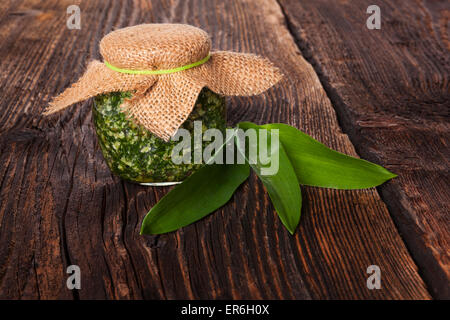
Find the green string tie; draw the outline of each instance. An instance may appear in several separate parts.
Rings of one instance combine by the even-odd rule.
[[[209,54],[204,58],[194,63],[175,68],[171,69],[159,70],[136,70],[124,69],[116,67],[105,61],[104,62],[105,65],[112,70],[123,73],[130,74],[138,74],[153,75],[168,74],[186,70],[203,64],[207,62],[210,58],[210,54]]]

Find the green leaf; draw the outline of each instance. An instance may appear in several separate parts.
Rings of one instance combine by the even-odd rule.
[[[381,184],[397,176],[380,166],[362,159],[355,158],[330,149],[321,143],[315,140],[311,137],[295,128],[285,124],[267,124],[260,127],[270,129],[278,129],[281,142],[293,166],[300,184],[312,186],[340,189],[361,189],[373,187]]]
[[[279,161],[278,170],[275,174],[269,175],[263,175],[263,168],[271,167],[272,161],[265,165],[261,163],[260,158],[256,157],[256,163],[250,163],[250,165],[264,185],[275,208],[284,226],[288,229],[291,234],[294,234],[296,228],[299,222],[301,213],[302,200],[300,187],[296,177],[294,169],[281,143],[272,151],[272,142],[270,138],[270,131],[268,130],[267,146],[268,156],[273,162],[278,156]],[[259,133],[260,127],[254,124],[247,122],[239,123],[238,127],[245,130],[250,129],[254,129]],[[237,141],[238,150],[246,157],[247,162],[249,161],[248,154],[249,150],[244,150]],[[259,140],[258,142],[257,151],[260,149]]]
[[[170,232],[190,224],[206,216],[228,202],[235,191],[249,176],[249,166],[245,164],[222,165],[216,164],[205,165],[189,177],[181,184],[177,186],[162,198],[150,211],[144,219],[141,229],[141,234],[158,234]]]

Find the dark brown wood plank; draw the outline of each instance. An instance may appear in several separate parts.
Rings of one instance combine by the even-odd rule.
[[[39,115],[49,100],[81,75],[90,58],[98,57],[98,43],[102,36],[113,29],[146,22],[182,22],[202,27],[211,34],[214,48],[257,53],[268,57],[278,64],[286,76],[281,83],[260,97],[228,99],[230,124],[245,120],[259,122],[286,122],[298,127],[334,148],[353,155],[357,155],[347,136],[341,132],[333,108],[312,67],[304,60],[287,28],[280,8],[275,1],[177,1],[81,1],[82,30],[65,29],[66,5],[58,1],[36,1],[12,2],[9,12],[28,12],[23,15],[8,14],[0,22],[0,35],[4,40],[0,49],[1,87],[0,106],[0,293],[0,298],[188,298],[307,299],[311,298],[394,299],[431,298],[386,208],[375,189],[356,191],[339,191],[311,188],[304,188],[304,209],[300,228],[293,238],[282,226],[260,183],[254,176],[240,188],[229,204],[201,221],[176,232],[158,236],[139,236],[140,223],[147,212],[169,189],[165,188],[150,188],[123,182],[111,175],[101,155],[91,121],[90,100],[60,114],[57,121],[47,121]],[[82,274],[82,289],[74,294],[65,288],[66,267],[71,264],[79,264]],[[382,273],[382,290],[370,290],[366,288],[367,267],[374,264],[380,266]]]
[[[376,1],[381,10],[381,30],[370,30],[366,28],[367,8],[374,1],[302,1],[280,0],[281,4],[288,19],[290,27],[302,51],[313,64],[333,102],[344,130],[355,144],[357,151],[366,158],[382,164],[398,174],[398,178],[380,188],[398,227],[421,271],[436,297],[450,299],[450,192],[449,157],[450,126],[449,122],[450,98],[449,90],[450,58],[449,26],[450,6],[449,1]]]

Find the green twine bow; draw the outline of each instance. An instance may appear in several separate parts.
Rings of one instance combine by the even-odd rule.
[[[149,75],[155,75],[168,74],[186,70],[203,64],[207,62],[210,58],[210,54],[209,53],[206,57],[196,62],[190,64],[175,68],[171,69],[155,70],[138,70],[124,69],[116,67],[105,61],[104,62],[105,65],[112,70],[122,73],[130,74]]]

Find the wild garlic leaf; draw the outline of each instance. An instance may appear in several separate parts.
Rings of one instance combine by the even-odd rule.
[[[267,124],[260,127],[270,129],[278,129],[280,140],[293,166],[300,184],[312,186],[340,189],[363,189],[377,186],[397,176],[380,166],[365,160],[352,157],[333,150],[318,142],[308,135],[293,127],[285,124]]]
[[[233,164],[227,165],[213,164],[211,165],[205,165],[188,177],[184,182],[177,186],[162,198],[150,211],[144,219],[141,228],[141,234],[158,234],[170,232],[182,227],[186,226],[204,217],[222,206],[229,201],[236,189],[248,178],[250,170],[248,164]]]
[[[301,213],[302,200],[300,187],[293,167],[281,143],[278,144],[278,147],[273,148],[273,143],[270,137],[270,131],[267,129],[267,150],[268,158],[272,160],[267,164],[263,164],[259,156],[256,157],[256,163],[249,163],[253,170],[258,176],[265,187],[273,204],[275,209],[279,216],[283,224],[291,234],[294,234],[296,228],[299,222]],[[253,129],[259,133],[261,127],[249,122],[238,123],[238,127],[244,130]],[[265,175],[263,170],[271,166],[276,159],[278,159],[278,170],[272,174]],[[248,145],[242,146],[237,142],[238,149],[245,157],[248,162],[249,162],[249,150]],[[257,155],[261,149],[259,134],[258,136]]]

